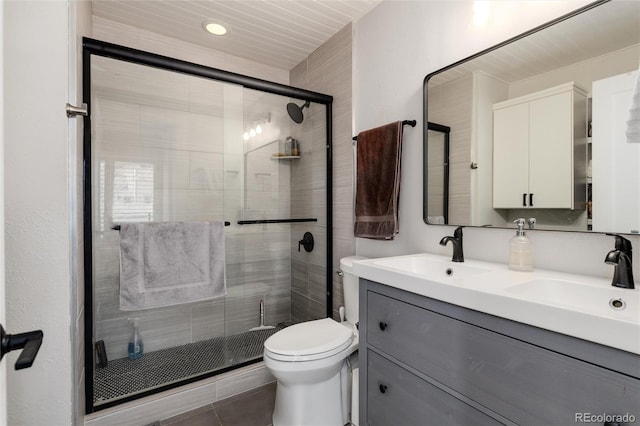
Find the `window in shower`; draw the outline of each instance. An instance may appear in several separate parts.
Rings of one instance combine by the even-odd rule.
[[[115,161],[113,165],[114,170],[113,187],[113,205],[112,223],[133,222],[151,222],[153,219],[153,199],[154,187],[153,183],[154,169],[153,164],[142,163],[122,162]],[[99,200],[103,202],[103,194],[99,194]],[[99,163],[103,164],[104,160]]]
[[[85,199],[91,202],[85,205],[85,357],[87,413],[237,368],[261,360],[264,340],[275,332],[293,323],[326,317],[331,311],[331,213],[331,97],[254,79],[85,38],[85,98],[92,116],[85,121]],[[120,232],[117,226],[126,223],[224,221],[226,296],[206,300],[175,304],[150,309],[122,310],[120,303]],[[134,361],[127,358],[127,347],[132,328],[129,320],[137,317],[144,344],[144,356]],[[315,248],[311,253],[298,248],[305,231],[314,234]],[[301,123],[293,121],[287,111],[287,104],[304,105]],[[95,349],[104,348],[106,362],[100,363]],[[287,155],[295,139],[299,156]]]

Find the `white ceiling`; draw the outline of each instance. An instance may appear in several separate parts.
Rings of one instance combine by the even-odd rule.
[[[378,4],[382,0],[93,0],[92,5],[94,15],[171,37],[286,70],[290,70],[349,23],[358,20]],[[217,37],[206,33],[202,28],[202,22],[207,19],[223,21],[229,29],[228,35]]]
[[[94,15],[276,67],[289,71],[349,23],[358,20],[383,0],[93,0],[92,5]],[[462,73],[481,69],[509,83],[610,52],[614,45],[617,49],[639,43],[640,0],[615,0],[521,40],[447,72],[439,74],[430,80],[430,85],[438,85],[456,78]],[[209,19],[223,21],[229,27],[229,33],[221,38],[211,35],[202,30],[202,22]]]

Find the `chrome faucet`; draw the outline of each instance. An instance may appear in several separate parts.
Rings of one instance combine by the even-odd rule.
[[[452,262],[464,262],[463,245],[463,239],[462,226],[460,226],[455,229],[453,236],[446,236],[441,239],[439,243],[440,245],[445,246],[451,240],[453,247],[453,253]]]
[[[635,289],[632,267],[632,246],[629,240],[617,234],[606,234],[615,237],[615,248],[608,253],[605,258],[605,263],[614,265],[614,272],[612,282],[612,286],[630,289]]]

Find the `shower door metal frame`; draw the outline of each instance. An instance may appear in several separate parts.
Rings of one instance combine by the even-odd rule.
[[[443,141],[444,145],[443,156],[443,210],[444,224],[448,224],[449,210],[449,190],[450,160],[449,158],[450,154],[450,137],[451,129],[450,127],[432,122],[427,122],[427,131],[432,131],[444,134],[443,135]],[[425,195],[423,209],[425,216],[428,207],[427,202],[428,197],[425,190]],[[424,182],[423,184],[426,189],[427,185],[427,173],[425,170],[424,175]],[[427,158],[428,143],[424,143],[424,148],[425,152],[424,156]]]
[[[85,365],[85,405],[87,414],[220,374],[262,360],[249,361],[149,390],[141,393],[102,404],[98,407],[93,406],[94,390],[93,386],[95,363],[93,336],[93,288],[92,223],[91,159],[91,55],[101,56],[132,63],[238,85],[251,89],[325,105],[326,112],[326,248],[327,267],[326,272],[327,317],[331,317],[333,309],[332,302],[333,287],[331,270],[333,261],[332,232],[333,225],[332,214],[333,185],[332,172],[332,96],[230,72],[127,47],[84,37],[83,42],[83,101],[87,106],[88,113],[84,118],[83,147],[83,215],[85,294],[84,298],[85,320],[84,343]]]

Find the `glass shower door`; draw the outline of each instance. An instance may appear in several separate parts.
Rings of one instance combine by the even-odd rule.
[[[234,204],[233,180],[242,175],[230,173],[230,164],[240,164],[241,150],[234,150],[242,124],[242,87],[102,57],[92,59],[92,156],[93,329],[95,340],[103,350],[107,364],[96,366],[94,381],[94,402],[99,405],[213,370],[227,367],[222,348],[225,343],[214,340],[226,337],[225,298],[175,305],[169,299],[165,306],[148,309],[123,310],[120,301],[120,237],[117,225],[129,223],[224,221],[226,203]],[[128,359],[127,347],[132,331],[132,318],[137,319],[144,344],[144,356],[134,361]],[[207,350],[212,356],[198,356],[198,346]]]
[[[264,341],[272,334],[292,323],[325,317],[330,309],[331,279],[327,265],[330,251],[330,188],[330,166],[327,153],[330,146],[330,100],[328,96],[274,84],[264,91],[265,82],[193,65],[192,72],[175,72],[172,62],[166,67],[157,65],[157,57],[138,50],[134,59],[127,50],[104,57],[101,42],[89,41],[97,53],[88,53],[85,39],[85,81],[89,82],[90,136],[85,135],[85,218],[91,226],[85,228],[85,265],[89,264],[85,290],[85,340],[87,412],[92,412],[261,360]],[[224,259],[226,295],[205,300],[169,301],[151,308],[144,306],[125,306],[121,303],[122,279],[123,225],[134,224],[142,229],[144,243],[139,250],[144,258],[147,230],[157,225],[211,222],[224,222]],[[132,360],[127,356],[134,321],[144,342],[142,356]],[[302,120],[293,120],[287,112],[291,104],[302,105]],[[308,252],[299,243],[307,233],[314,236],[315,246]],[[147,269],[139,269],[146,279]],[[163,240],[169,246],[176,240]]]

